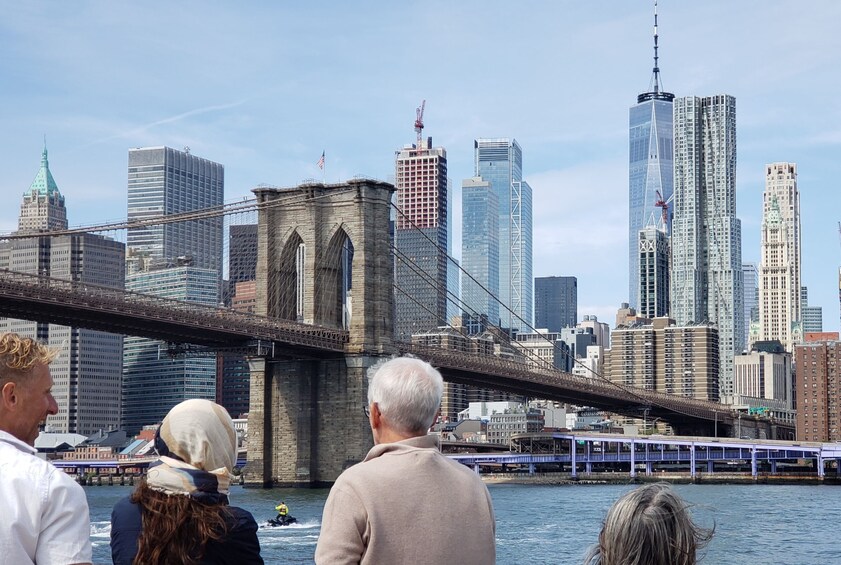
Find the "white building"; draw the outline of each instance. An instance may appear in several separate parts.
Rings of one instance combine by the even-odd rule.
[[[577,359],[571,370],[572,374],[591,378],[603,375],[603,366],[604,348],[600,345],[591,345],[586,347],[586,356],[581,358]]]
[[[680,325],[705,322],[717,325],[719,336],[720,387],[723,394],[733,394],[733,356],[744,349],[744,321],[741,249],[741,222],[736,216],[736,117],[735,98],[727,94],[702,98],[690,97],[677,98],[674,103],[674,214],[672,228],[672,267],[670,283],[670,316]]]
[[[759,322],[758,341],[779,340],[788,352],[793,352],[794,345],[802,341],[800,253],[800,214],[795,163],[775,163],[766,166],[766,189],[764,195],[764,209],[762,227],[759,296]]]

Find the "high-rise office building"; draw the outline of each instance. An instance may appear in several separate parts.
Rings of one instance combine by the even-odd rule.
[[[759,330],[759,269],[757,264],[752,262],[746,262],[742,264],[743,284],[743,326],[744,342],[746,346],[758,340]]]
[[[256,280],[257,250],[257,224],[245,224],[241,225],[230,225],[229,230],[229,264],[228,277],[232,288],[236,283]]]
[[[575,327],[578,319],[577,310],[577,278],[572,276],[550,276],[534,278],[535,316],[535,324],[536,328],[546,329],[550,332],[559,332],[563,328]]]
[[[499,258],[499,299],[507,308],[500,308],[500,326],[524,331],[532,322],[532,279],[533,241],[532,216],[532,191],[528,183],[522,180],[522,150],[516,140],[504,138],[492,139],[478,139],[474,141],[475,159],[475,175],[490,183],[491,188],[496,192],[499,206],[498,224]]]
[[[660,82],[660,73],[658,58],[657,14],[655,9],[654,30],[654,64],[649,91],[638,95],[636,104],[629,109],[629,294],[630,307],[639,307],[638,297],[640,292],[640,267],[639,231],[650,226],[659,227],[668,237],[671,227],[671,219],[667,212],[673,189],[673,106],[674,94],[663,91]]]
[[[649,226],[640,230],[638,234],[638,265],[639,269],[638,307],[639,316],[647,318],[662,317],[667,315],[669,310],[669,240],[666,232],[653,226]]]
[[[128,164],[128,220],[142,220],[165,215],[171,215],[216,207],[224,204],[224,169],[223,165],[192,155],[189,150],[181,151],[166,146],[129,149]],[[221,216],[127,229],[127,252],[132,259],[129,263],[129,272],[141,270],[147,265],[173,264],[179,258],[190,257],[194,267],[214,270],[222,276],[223,220]]]
[[[762,225],[759,297],[759,341],[779,340],[788,352],[792,352],[794,344],[802,340],[800,249],[800,212],[796,165],[792,163],[773,163],[766,166],[766,184]]]
[[[808,302],[808,290],[806,286],[802,286],[800,298],[801,302],[802,326],[803,334],[810,333],[819,333],[823,332],[822,317],[822,306],[810,306]]]
[[[42,341],[60,352],[50,367],[54,383],[52,391],[59,408],[58,413],[47,417],[48,428],[57,432],[91,435],[97,431],[117,428],[120,422],[122,336],[93,330],[22,320],[1,318],[0,331],[10,331]],[[107,237],[85,233],[56,236],[36,235],[48,231],[68,228],[65,202],[51,173],[46,148],[42,155],[41,166],[32,184],[23,196],[18,234],[33,234],[31,238],[11,240],[0,249],[0,263],[10,270],[114,288],[123,288],[125,245]]]
[[[674,212],[671,241],[672,265],[670,288],[670,315],[681,325],[703,322],[715,324],[718,329],[721,395],[725,397],[733,394],[733,356],[743,350],[743,318],[744,314],[741,251],[741,222],[736,216],[736,117],[735,98],[727,94],[708,97],[682,97],[674,100]]]
[[[216,359],[211,356],[168,356],[167,343],[129,335],[124,340],[123,371],[123,427],[129,433],[137,433],[143,426],[160,422],[172,406],[186,399],[199,398],[216,400]],[[218,274],[214,269],[204,269],[186,265],[134,273],[126,276],[126,287],[135,292],[210,306],[217,306]]]
[[[493,325],[499,325],[500,313],[500,305],[496,298],[499,294],[499,208],[497,192],[492,188],[489,182],[479,177],[473,177],[462,182],[462,264],[464,271],[461,280],[461,299],[465,309],[463,313],[463,324],[471,334],[481,333],[488,322]],[[486,323],[481,323],[484,316]]]
[[[432,148],[431,137],[420,146],[408,145],[396,154],[397,214],[395,228],[396,259],[395,264],[395,335],[398,340],[410,341],[413,334],[431,330],[447,323],[448,254],[448,187],[446,150],[442,147]]]
[[[126,290],[217,306],[221,297],[223,221],[221,216],[128,229]],[[129,433],[136,432],[144,425],[158,423],[173,405],[188,398],[216,399],[216,361],[211,357],[179,356],[173,359],[168,358],[166,344],[160,341],[132,337],[125,340],[124,354],[123,425]],[[128,220],[170,215],[223,206],[224,200],[224,167],[220,164],[168,147],[130,149],[128,168]],[[154,383],[154,394],[150,392],[150,383]]]

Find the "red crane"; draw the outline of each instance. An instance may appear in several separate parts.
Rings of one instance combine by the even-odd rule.
[[[657,198],[654,204],[655,207],[660,207],[662,210],[662,227],[661,225],[663,231],[668,231],[668,211],[669,205],[674,195],[670,196],[669,200],[664,200],[659,190],[655,190],[656,196]]]
[[[421,106],[416,109],[416,119],[414,124],[414,128],[417,135],[417,144],[416,148],[419,150],[421,149],[422,137],[422,131],[424,127],[423,118],[424,111],[425,107],[425,98],[422,102]]]

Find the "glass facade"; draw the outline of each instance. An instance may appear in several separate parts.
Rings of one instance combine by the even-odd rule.
[[[743,302],[743,325],[744,343],[749,344],[758,339],[759,306],[759,272],[757,264],[752,262],[747,262],[742,264],[743,280],[743,291],[744,295]],[[750,329],[753,323],[753,330]]]
[[[638,296],[640,291],[639,275],[640,271],[638,244],[640,230],[653,225],[669,234],[671,227],[671,213],[667,214],[664,222],[662,208],[657,206],[658,201],[668,202],[673,193],[673,95],[667,93],[641,95],[642,101],[630,109],[629,120],[629,302],[632,307],[639,308]]]
[[[483,315],[493,325],[499,325],[499,304],[494,297],[499,294],[499,241],[498,236],[499,208],[497,194],[491,187],[490,183],[478,177],[463,180],[462,189],[462,265],[465,271],[461,280],[461,298],[465,308],[463,315],[464,325],[469,326],[470,320],[479,320]],[[484,328],[475,327],[470,333],[480,333]]]
[[[532,189],[522,178],[522,150],[516,140],[504,138],[493,139],[478,139],[474,141],[475,175],[488,182],[496,193],[498,202],[499,282],[498,298],[505,307],[500,307],[500,326],[525,331],[533,321],[533,292],[532,244],[533,240],[532,219]]]
[[[223,218],[219,216],[127,230],[126,290],[210,305],[219,304],[223,258]],[[188,398],[205,398],[213,400],[216,396],[216,361],[212,356],[168,358],[164,342],[128,336],[124,343],[123,427],[132,434],[144,425],[157,423],[173,405]],[[223,206],[224,201],[224,167],[220,164],[168,147],[129,149],[128,170],[128,220],[140,220]]]
[[[169,358],[166,342],[131,336],[127,336],[124,342],[123,428],[130,434],[136,433],[145,425],[158,423],[174,405],[186,399],[195,398],[216,399],[216,360],[215,356]],[[216,305],[217,275],[216,270],[191,267],[176,267],[127,275],[126,287],[136,292],[155,295],[164,298],[197,303],[212,306]]]
[[[128,180],[128,220],[142,220],[164,215],[171,215],[220,206],[224,204],[224,167],[220,164],[168,147],[129,149]],[[190,257],[194,266],[214,270],[222,276],[222,256],[223,218],[219,216],[209,218],[137,228],[127,229],[127,245],[130,255],[142,258],[141,265],[152,263],[172,263],[179,258]],[[130,272],[138,269],[133,262],[129,266]]]
[[[550,332],[559,332],[563,328],[571,328],[577,325],[577,277],[566,276],[536,277],[534,282],[535,310],[535,328],[540,329],[546,329]]]

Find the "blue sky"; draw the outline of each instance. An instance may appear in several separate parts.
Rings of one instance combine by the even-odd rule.
[[[0,210],[0,232],[15,229],[20,196],[36,174],[46,133],[52,172],[67,202],[71,226],[125,218],[127,149],[149,145],[189,146],[193,153],[226,165],[226,200],[239,199],[260,183],[288,186],[322,176],[315,163],[325,150],[329,183],[360,175],[389,180],[393,175],[394,151],[414,140],[414,109],[426,98],[425,133],[448,150],[450,176],[456,191],[456,218],[460,218],[460,181],[473,175],[472,142],[475,137],[515,137],[524,149],[524,175],[534,189],[534,276],[575,275],[579,282],[579,316],[593,314],[613,325],[617,306],[627,299],[627,110],[649,86],[652,63],[652,1],[502,1],[414,2],[47,2],[2,2],[1,11],[0,106],[0,188],[5,204]],[[801,195],[803,283],[809,287],[811,304],[824,306],[824,330],[839,329],[838,281],[841,160],[841,33],[841,3],[830,0],[660,0],[660,65],[664,87],[679,96],[729,93],[737,98],[737,210],[743,226],[743,260],[758,261],[764,164],[777,161],[797,162]]]

